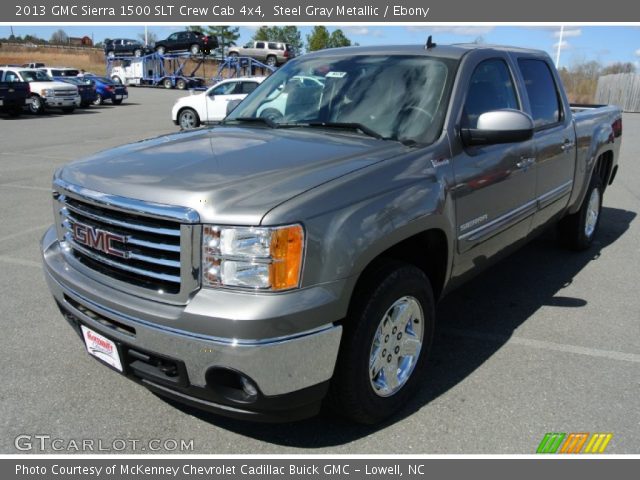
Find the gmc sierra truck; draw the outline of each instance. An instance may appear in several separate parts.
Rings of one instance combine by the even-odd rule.
[[[100,153],[57,170],[53,179],[53,224],[41,241],[47,282],[63,315],[82,338],[89,354],[159,395],[228,416],[260,420],[295,420],[316,414],[323,403],[356,422],[375,423],[391,416],[429,379],[425,369],[435,327],[435,306],[438,299],[551,224],[558,224],[559,239],[571,249],[587,249],[597,233],[603,196],[616,175],[622,128],[619,108],[587,106],[573,112],[551,59],[542,51],[473,45],[436,46],[429,42],[427,46],[356,47],[315,52],[292,60],[268,78],[216,127],[162,136]],[[277,112],[260,109],[281,95],[286,99]],[[316,82],[299,82],[300,78],[320,79]]]

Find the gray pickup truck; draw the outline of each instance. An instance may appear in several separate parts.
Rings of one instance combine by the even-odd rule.
[[[42,237],[42,250],[47,281],[60,310],[84,341],[87,352],[161,396],[229,416],[271,421],[300,419],[316,414],[323,403],[356,422],[376,423],[395,413],[429,379],[425,369],[434,332],[436,301],[483,268],[517,248],[547,226],[557,223],[559,239],[571,249],[587,249],[597,232],[603,196],[616,174],[622,126],[618,107],[585,107],[572,111],[550,57],[541,51],[473,45],[430,46],[360,47],[322,51],[298,57],[269,77],[217,127],[168,135],[123,146],[65,166],[53,175],[53,227]]]

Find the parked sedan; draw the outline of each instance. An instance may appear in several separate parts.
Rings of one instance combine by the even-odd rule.
[[[90,76],[86,75],[80,78],[92,80],[95,84],[96,88],[96,96],[93,103],[95,105],[102,105],[106,100],[110,100],[115,105],[120,105],[124,99],[128,98],[128,91],[125,85],[118,84],[109,78],[96,76]]]
[[[242,100],[258,86],[267,77],[240,77],[221,81],[202,93],[183,97],[177,100],[172,109],[172,121],[183,129],[192,129],[204,124],[219,122],[227,116],[227,103],[232,100]]]

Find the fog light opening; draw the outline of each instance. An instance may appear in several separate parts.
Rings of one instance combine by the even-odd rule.
[[[253,403],[259,398],[259,390],[255,382],[247,376],[241,373],[231,369],[222,367],[213,367],[208,370],[206,374],[206,381],[209,388],[218,395],[227,400],[238,403]]]

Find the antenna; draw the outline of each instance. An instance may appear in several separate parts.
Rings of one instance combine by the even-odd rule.
[[[432,37],[433,36],[429,35],[425,46],[426,49],[431,49],[437,46],[437,44],[432,41]]]

